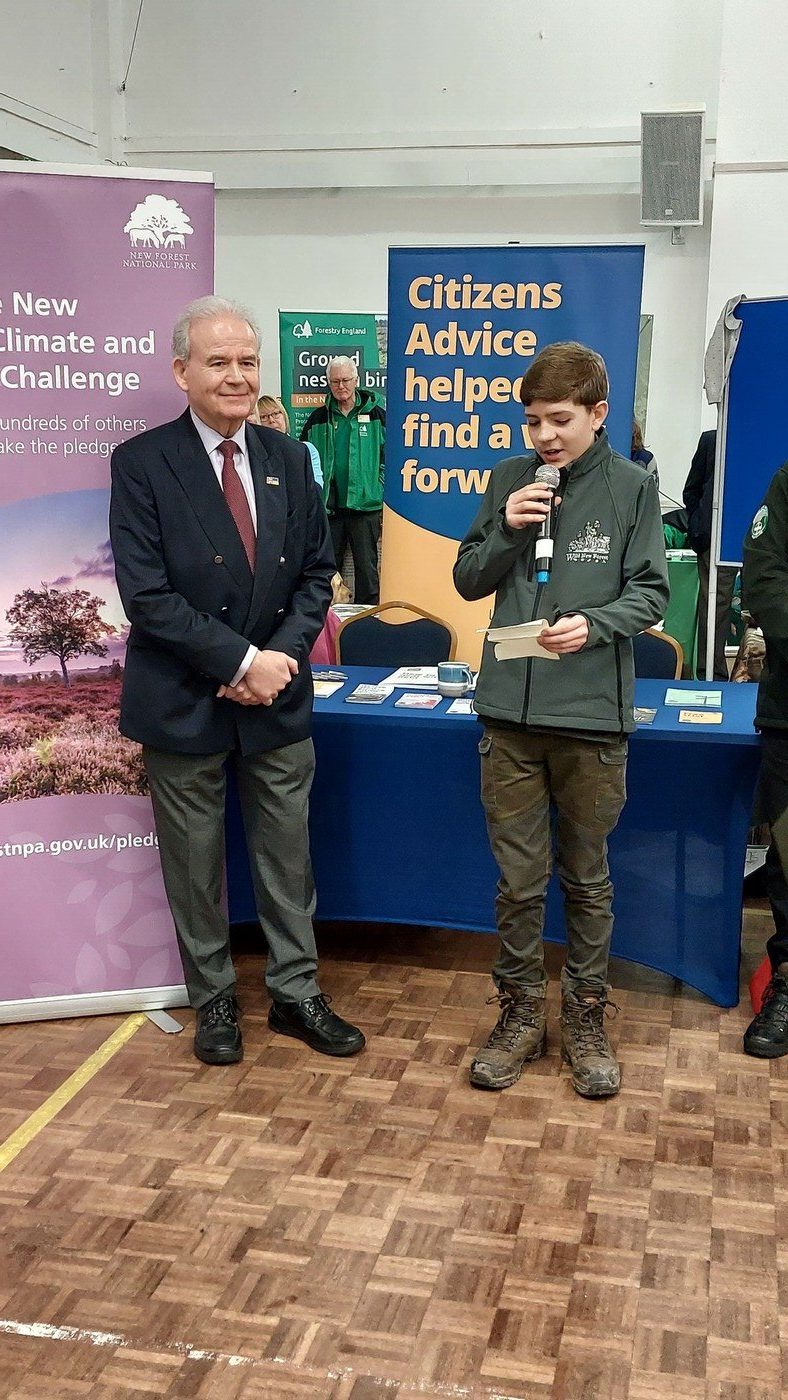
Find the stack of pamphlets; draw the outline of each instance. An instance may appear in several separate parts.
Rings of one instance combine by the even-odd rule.
[[[330,697],[343,687],[344,680],[315,680],[313,684],[315,698],[321,699]]]
[[[374,704],[382,704],[392,693],[393,687],[389,685],[377,684],[360,684],[345,697],[346,702],[351,703]]]
[[[442,698],[439,694],[434,694],[426,692],[415,692],[402,694],[395,702],[395,707],[413,708],[420,709],[432,709],[439,705]]]

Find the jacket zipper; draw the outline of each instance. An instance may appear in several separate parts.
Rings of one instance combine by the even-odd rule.
[[[526,658],[526,679],[521,723],[525,725],[527,721],[528,708],[530,697],[533,658]],[[538,612],[538,605],[542,591],[545,586],[540,584],[537,588],[534,598],[531,617],[529,621],[535,620]]]
[[[620,729],[623,734],[624,731],[623,700],[623,691],[620,654],[618,641],[614,643],[616,666],[617,692],[617,698]]]
[[[530,697],[533,658],[526,658],[526,678],[521,723],[525,725],[528,721],[528,709]],[[543,589],[548,585],[538,584],[535,592],[530,621],[536,620],[539,610],[539,606]],[[561,516],[563,512],[564,502],[568,485],[568,480],[555,522],[553,541],[555,555],[555,546],[557,542]]]

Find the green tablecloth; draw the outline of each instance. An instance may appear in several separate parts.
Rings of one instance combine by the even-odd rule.
[[[667,550],[670,599],[664,621],[664,630],[681,644],[684,655],[684,675],[688,677],[694,676],[697,644],[697,607],[699,586],[697,558],[693,551],[679,550]]]

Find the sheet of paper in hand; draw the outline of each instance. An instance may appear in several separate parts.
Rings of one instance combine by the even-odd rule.
[[[527,657],[537,657],[556,661],[560,659],[557,653],[550,652],[541,646],[538,639],[541,632],[549,625],[546,618],[509,626],[486,629],[487,640],[493,643],[496,660],[503,660]]]

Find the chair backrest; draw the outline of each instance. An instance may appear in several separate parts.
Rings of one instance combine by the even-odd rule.
[[[648,629],[633,637],[633,644],[635,676],[639,678],[651,678],[680,679],[684,660],[682,647],[676,639],[663,632],[653,629]]]
[[[335,636],[337,660],[340,664],[373,666],[432,665],[455,658],[457,641],[455,629],[446,621],[412,604],[392,601],[375,607],[344,620]],[[410,621],[381,621],[381,614],[395,610],[405,611],[414,618]]]

